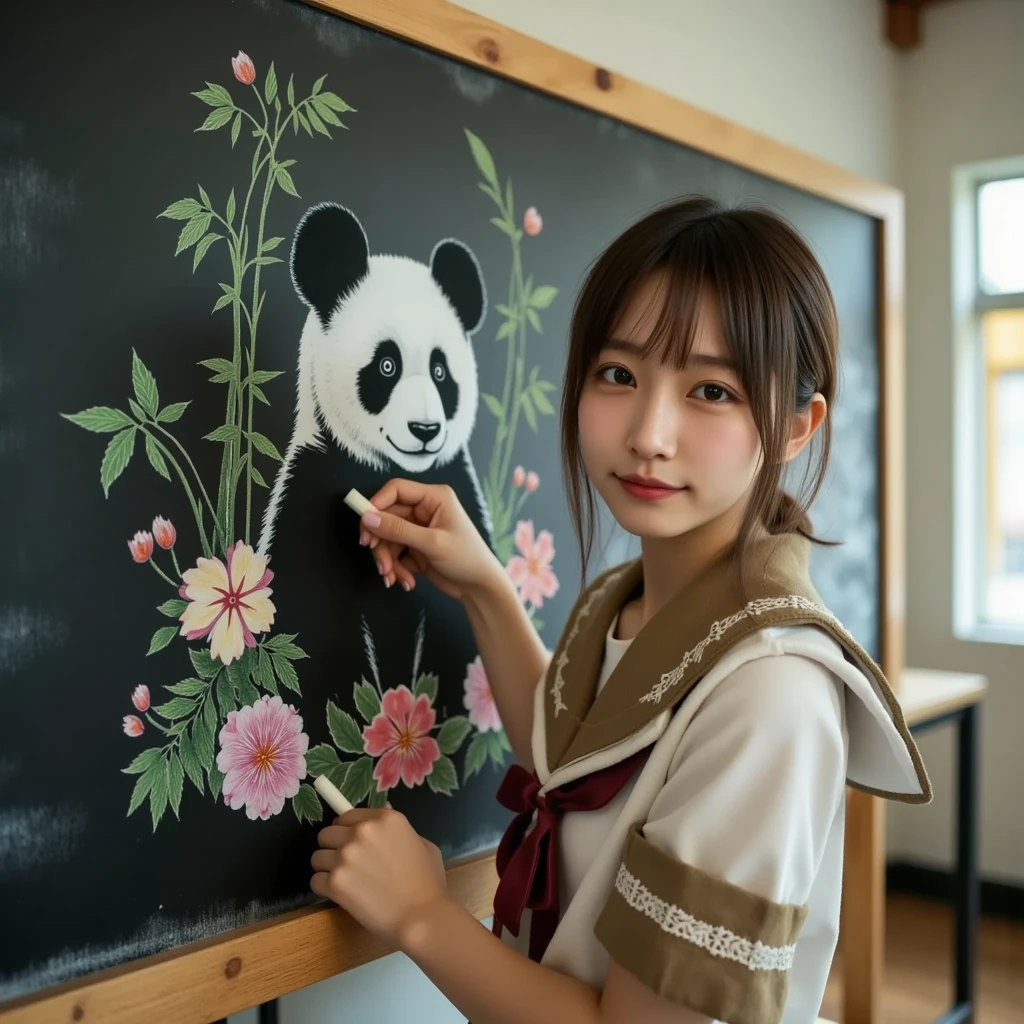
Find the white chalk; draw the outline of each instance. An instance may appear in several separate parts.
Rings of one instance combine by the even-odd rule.
[[[347,505],[361,517],[369,510],[375,508],[359,491],[353,488],[349,491],[344,500]]]
[[[353,806],[325,775],[319,775],[313,783],[315,789],[320,795],[337,814],[341,815],[353,810]]]

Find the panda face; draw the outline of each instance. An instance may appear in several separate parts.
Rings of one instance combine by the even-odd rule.
[[[484,295],[482,278],[473,256],[458,242],[442,242],[433,252],[430,266],[404,257],[366,255],[365,238],[352,215],[334,206],[312,210],[300,227],[293,251],[293,277],[300,294],[312,307],[303,343],[312,345],[308,357],[317,408],[336,442],[361,460],[384,470],[391,462],[412,474],[451,461],[468,442],[474,425],[478,398],[477,367],[469,337],[483,319]],[[356,255],[351,264],[324,268],[324,233],[342,227],[350,231],[345,243]]]

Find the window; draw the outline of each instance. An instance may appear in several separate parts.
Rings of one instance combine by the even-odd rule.
[[[958,171],[954,237],[956,309],[958,325],[956,377],[958,392],[957,528],[956,631],[959,636],[1024,643],[1024,160],[1008,165]]]

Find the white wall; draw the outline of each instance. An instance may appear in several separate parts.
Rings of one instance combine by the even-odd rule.
[[[1016,0],[962,0],[930,7],[924,12],[924,44],[900,59],[899,184],[907,195],[908,482],[908,660],[921,666],[981,672],[989,676],[990,694],[983,705],[982,738],[981,868],[984,875],[1024,883],[1024,758],[1020,736],[1024,721],[1024,647],[958,641],[952,634],[953,448],[953,346],[951,322],[951,174],[955,165],[1024,153],[1024,4]],[[953,852],[955,754],[949,729],[921,739],[922,752],[938,793],[932,806],[922,809],[892,808],[889,813],[889,852],[940,868],[951,865]]]
[[[894,181],[896,170],[896,122],[897,56],[883,41],[878,0],[538,0],[465,0],[461,6],[811,153],[876,179]],[[414,1020],[421,1024],[460,1024],[464,1021],[405,957],[393,956],[281,999],[281,1024],[352,1024]],[[255,1024],[255,1011],[233,1017],[232,1024]]]

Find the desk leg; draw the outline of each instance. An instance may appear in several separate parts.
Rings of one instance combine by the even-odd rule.
[[[958,822],[957,859],[954,897],[956,921],[955,954],[955,1005],[971,1004],[973,1010],[967,1020],[974,1020],[975,981],[980,904],[978,840],[978,790],[977,779],[979,754],[978,743],[978,705],[971,705],[961,712],[958,734]]]

